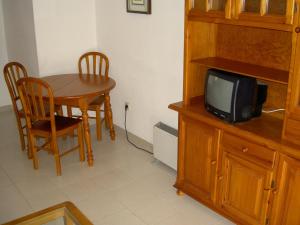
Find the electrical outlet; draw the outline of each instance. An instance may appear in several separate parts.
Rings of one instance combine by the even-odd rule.
[[[125,110],[129,110],[129,103],[127,102],[126,101],[124,105],[125,109]]]

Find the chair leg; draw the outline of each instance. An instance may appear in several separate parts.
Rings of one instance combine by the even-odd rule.
[[[106,106],[104,106],[104,113],[105,125],[106,129],[109,129],[109,120],[108,119]]]
[[[61,166],[60,157],[57,153],[54,157],[55,157],[56,165],[56,170],[57,176],[61,176]]]
[[[68,117],[72,117],[72,107],[71,106],[67,106],[67,113]],[[70,134],[71,137],[74,137],[74,132],[73,130]]]
[[[96,127],[97,139],[99,142],[102,138],[101,124],[101,120],[100,107],[97,107],[96,110]]]
[[[59,153],[58,147],[56,142],[56,138],[52,138],[51,142],[51,146],[54,153],[54,156],[56,164],[56,170],[57,176],[61,176],[61,165]]]
[[[38,158],[37,159],[37,154],[36,139],[34,135],[29,134],[30,138],[30,144],[32,153],[33,165],[34,169],[38,169],[39,165]]]
[[[28,147],[27,152],[28,159],[32,159],[33,157],[33,152],[32,148],[33,144],[32,142],[27,128],[26,127],[27,141],[27,149]]]
[[[59,116],[63,116],[63,110],[62,105],[60,105],[58,111],[57,109],[57,113]],[[72,109],[70,110],[68,107],[68,117],[70,117],[72,116]],[[66,140],[68,135],[63,135],[62,137],[64,141]],[[71,116],[69,116],[69,111],[71,115]]]
[[[17,123],[19,134],[20,141],[21,143],[21,147],[22,151],[25,151],[26,150],[26,146],[25,141],[24,132],[22,127],[21,118],[17,117]]]
[[[79,125],[78,126],[78,139],[79,149],[79,153],[80,161],[83,161],[81,162],[85,161],[84,145],[83,144],[83,133],[82,129],[83,129],[81,124]]]

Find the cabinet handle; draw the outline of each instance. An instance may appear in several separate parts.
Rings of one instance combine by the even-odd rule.
[[[219,176],[218,179],[221,180],[225,177],[222,176]]]
[[[215,165],[216,163],[215,159],[214,161],[211,161],[211,165]]]
[[[300,27],[296,27],[295,30],[296,33],[300,33]]]
[[[244,148],[241,150],[245,153],[248,152],[249,149],[245,147],[246,148]]]

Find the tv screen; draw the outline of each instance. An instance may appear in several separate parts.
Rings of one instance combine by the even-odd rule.
[[[229,81],[221,78],[214,75],[210,75],[208,78],[207,84],[207,88],[209,91],[206,96],[206,102],[215,108],[216,108],[224,112],[230,113],[231,111],[231,105],[234,82]]]

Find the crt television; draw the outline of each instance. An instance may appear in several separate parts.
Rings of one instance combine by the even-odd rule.
[[[207,73],[205,89],[205,106],[208,111],[212,113],[218,117],[228,122],[232,123],[244,121],[251,119],[255,110],[256,104],[257,86],[257,82],[255,78],[253,78],[223,71],[214,69],[209,69]]]

